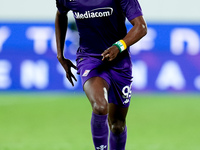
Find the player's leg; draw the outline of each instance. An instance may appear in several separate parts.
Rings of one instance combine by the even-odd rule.
[[[109,114],[108,118],[110,127],[110,137],[109,141],[110,145],[110,150],[125,150],[125,146],[127,137],[126,117],[128,111],[128,107],[124,108],[119,106],[112,103],[110,103],[109,106]]]
[[[94,77],[87,80],[84,85],[84,90],[91,104],[93,112],[92,114],[91,123],[91,129],[93,140],[94,145],[96,150],[98,149],[102,149],[107,150],[108,144],[108,134],[109,132],[108,127],[108,123],[107,119],[108,115],[107,116],[108,110],[108,106],[107,95],[108,87],[109,87],[106,81],[103,79],[99,77]]]
[[[106,115],[108,112],[108,107],[107,92],[109,87],[107,83],[103,78],[99,77],[92,77],[85,82],[84,86],[84,90],[91,104],[93,112],[98,115]]]

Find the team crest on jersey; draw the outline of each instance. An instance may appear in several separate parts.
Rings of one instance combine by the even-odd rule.
[[[89,70],[85,70],[82,76],[86,77],[89,73],[91,71]]]

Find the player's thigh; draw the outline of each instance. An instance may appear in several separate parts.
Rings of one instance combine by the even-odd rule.
[[[88,97],[89,100],[94,110],[95,109],[99,107],[107,107],[108,102],[107,99],[108,96],[107,93],[109,86],[107,83],[103,78],[99,77],[93,77],[89,79],[85,82],[85,83],[83,87],[87,97]]]

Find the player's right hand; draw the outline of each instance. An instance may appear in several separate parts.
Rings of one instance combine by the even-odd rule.
[[[102,61],[106,60],[110,61],[114,60],[117,56],[119,52],[119,50],[116,46],[112,46],[110,47],[104,51],[101,55],[103,57],[102,60]]]
[[[76,82],[77,80],[74,75],[73,75],[71,71],[71,67],[77,70],[77,68],[69,59],[61,58],[63,59],[58,59],[65,71],[66,72],[66,76],[69,81],[72,85],[73,87],[74,85],[73,78]]]

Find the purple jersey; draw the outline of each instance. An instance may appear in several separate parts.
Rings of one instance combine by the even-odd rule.
[[[125,24],[125,19],[126,17],[129,21],[137,17],[142,15],[141,8],[137,0],[56,0],[57,7],[60,13],[66,13],[70,10],[72,10],[75,18],[80,37],[80,46],[79,50],[83,53],[90,55],[100,54],[109,47],[117,41],[123,38],[127,34],[127,30]]]

